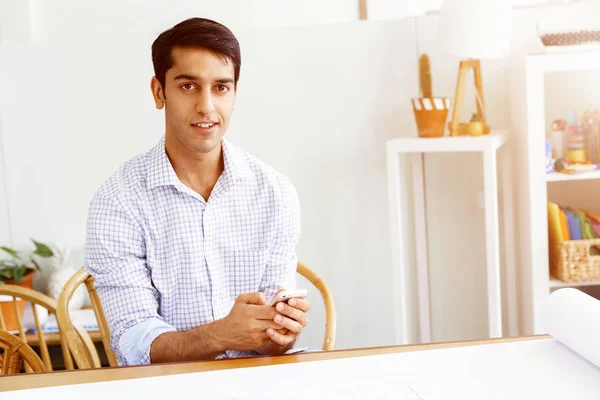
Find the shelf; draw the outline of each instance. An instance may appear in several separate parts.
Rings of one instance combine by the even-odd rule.
[[[563,282],[559,280],[553,279],[551,279],[549,284],[550,288],[564,288],[573,287],[594,286],[600,286],[600,281],[578,282]]]
[[[579,51],[549,52],[528,55],[526,63],[528,69],[537,73],[560,71],[575,71],[596,69],[600,68],[600,51],[596,48],[591,47],[587,48],[582,47]]]
[[[392,139],[387,142],[388,151],[399,153],[425,153],[448,152],[477,152],[489,149],[496,150],[506,143],[507,139],[507,131],[503,130],[492,130],[490,134],[476,137],[466,136],[454,136],[456,137],[445,136],[437,138],[403,137]]]
[[[600,286],[600,281],[568,283],[547,277],[549,269],[548,218],[547,206],[550,195],[554,195],[559,187],[566,184],[548,182],[578,181],[595,184],[591,179],[600,179],[600,170],[575,174],[545,173],[545,144],[547,128],[547,117],[555,105],[563,104],[554,100],[551,93],[546,92],[552,85],[548,86],[555,79],[554,72],[567,72],[573,75],[579,75],[579,71],[600,70],[600,49],[583,48],[577,51],[549,52],[544,54],[526,55],[524,61],[519,60],[511,71],[511,131],[517,133],[521,139],[513,143],[514,158],[514,186],[516,190],[515,216],[517,223],[516,232],[523,234],[513,243],[520,248],[519,268],[522,276],[529,278],[521,281],[519,318],[521,323],[520,334],[536,334],[545,333],[540,311],[547,300],[548,295],[559,288]],[[577,199],[577,193],[567,193],[568,199]],[[577,206],[590,206],[583,201]],[[587,190],[582,187],[571,190]],[[566,91],[562,96],[570,97]],[[562,80],[568,77],[557,77]],[[556,90],[560,90],[557,82]]]
[[[587,180],[592,179],[600,179],[600,169],[595,171],[583,172],[572,174],[567,174],[555,172],[550,173],[546,175],[546,179],[548,182],[565,181]]]

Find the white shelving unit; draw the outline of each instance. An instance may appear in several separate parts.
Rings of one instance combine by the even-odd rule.
[[[546,175],[546,181],[549,182],[572,181],[581,180],[600,179],[600,170],[592,171],[583,173],[571,174],[566,174],[554,172]]]
[[[595,281],[576,283],[569,283],[554,279],[551,279],[549,283],[549,287],[553,289],[556,288],[578,287],[595,286],[596,286],[600,285],[600,281]]]
[[[520,58],[515,66],[512,83],[511,114],[512,121],[511,130],[514,145],[516,170],[514,177],[518,189],[517,208],[519,212],[518,228],[519,236],[514,242],[519,251],[520,289],[520,310],[523,324],[520,334],[526,335],[546,333],[540,323],[539,312],[541,306],[550,292],[556,288],[600,285],[600,282],[574,283],[564,283],[553,279],[549,272],[547,206],[549,185],[563,185],[563,182],[600,179],[600,171],[569,175],[557,173],[546,174],[544,165],[545,151],[544,143],[546,134],[545,101],[545,77],[547,73],[560,72],[574,72],[600,69],[600,48],[530,55]],[[589,107],[597,107],[596,103]]]
[[[423,173],[425,153],[460,152],[482,152],[483,158],[487,287],[489,338],[503,337],[502,316],[502,301],[498,199],[498,173],[497,152],[507,141],[508,135],[507,131],[493,131],[488,135],[478,137],[398,138],[387,141],[387,166],[389,202],[394,271],[396,314],[400,316],[396,327],[397,343],[409,344],[414,343],[426,343],[431,341],[431,321],[427,235],[426,200]],[[515,318],[509,323],[516,328],[516,295],[514,291],[516,279],[513,262],[507,261],[506,276],[511,284],[507,285],[509,293],[508,304]],[[511,185],[508,174],[502,173],[502,198],[506,208],[512,205]],[[409,178],[413,182],[407,184],[405,174],[401,173],[401,156],[409,156],[410,168]],[[512,231],[511,210],[504,210],[507,217],[503,223],[510,228],[505,232]],[[414,258],[410,256],[412,244],[414,244]],[[412,187],[412,196],[407,194],[406,189]],[[410,221],[408,214],[414,214],[414,221]],[[414,236],[414,243],[406,239]],[[505,169],[509,164],[509,160],[505,160]],[[504,240],[512,240],[511,236]],[[507,260],[515,260],[512,256]]]

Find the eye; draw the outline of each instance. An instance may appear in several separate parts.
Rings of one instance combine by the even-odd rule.
[[[222,92],[227,92],[229,89],[229,87],[225,85],[221,84],[216,86],[217,91]]]
[[[186,91],[192,90],[194,87],[195,86],[191,83],[185,83],[180,86],[180,87]]]

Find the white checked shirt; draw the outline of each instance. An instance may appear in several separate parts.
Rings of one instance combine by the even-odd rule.
[[[180,182],[167,157],[163,138],[156,147],[124,164],[97,192],[89,207],[85,253],[85,270],[95,277],[95,287],[100,297],[111,332],[111,347],[115,350],[120,365],[146,364],[150,362],[149,351],[153,340],[161,334],[170,331],[186,331],[225,317],[231,309],[238,295],[249,292],[263,292],[268,301],[281,287],[294,288],[297,262],[295,247],[300,235],[300,211],[296,190],[287,178],[242,150],[223,139],[224,170],[207,201]],[[256,354],[228,350],[217,358],[246,356]]]

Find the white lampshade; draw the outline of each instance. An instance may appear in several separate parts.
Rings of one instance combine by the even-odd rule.
[[[500,58],[508,55],[510,51],[510,42],[512,27],[512,2],[507,0],[444,0],[438,26],[437,42],[440,51],[464,58],[482,59],[489,58]]]

